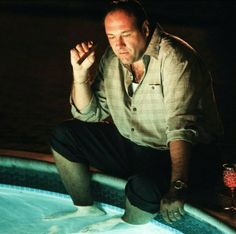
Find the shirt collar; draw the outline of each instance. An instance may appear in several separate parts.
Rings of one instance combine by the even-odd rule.
[[[151,56],[157,59],[158,59],[158,57],[162,35],[164,32],[160,25],[158,23],[157,26],[153,33],[153,34],[146,50],[144,54],[144,56],[146,55]]]

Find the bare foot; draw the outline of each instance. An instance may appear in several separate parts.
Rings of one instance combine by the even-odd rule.
[[[77,208],[74,210],[68,211],[64,211],[56,213],[55,213],[44,218],[44,219],[49,221],[54,220],[62,220],[70,218],[80,217],[91,216],[101,216],[106,214],[107,213],[96,206],[94,205],[92,206],[74,206]]]
[[[136,225],[130,224],[122,220],[121,217],[118,217],[117,216],[105,221],[96,223],[91,225],[89,225],[81,229],[79,233],[84,233],[88,234],[95,233],[103,233],[109,231],[111,231],[115,233],[115,231],[121,231],[121,233],[126,233],[123,231],[134,231],[131,233],[139,233],[149,225],[150,224],[146,224]]]

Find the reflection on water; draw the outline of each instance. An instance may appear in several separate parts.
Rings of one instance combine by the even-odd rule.
[[[114,216],[121,215],[124,211],[119,208],[105,204],[98,204],[108,213],[103,216],[90,218],[86,217],[77,218],[72,218],[64,220],[54,221],[56,220],[45,220],[44,218],[51,214],[63,211],[73,210],[74,208],[71,200],[68,196],[56,193],[20,187],[4,186],[2,185],[0,189],[0,205],[1,209],[0,220],[0,233],[9,234],[15,233],[22,234],[72,234],[79,233],[79,230],[88,225],[107,220]],[[158,233],[167,234],[172,234],[174,233],[179,234],[183,233],[156,221],[149,224],[145,232],[137,230],[134,231],[130,230],[125,232],[125,234],[160,234]],[[124,234],[124,231],[120,232],[109,231],[111,232],[105,232],[110,234],[117,233]]]

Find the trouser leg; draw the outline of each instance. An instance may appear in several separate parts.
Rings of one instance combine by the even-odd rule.
[[[143,211],[153,215],[160,211],[160,202],[164,194],[168,191],[170,183],[171,169],[171,163],[170,158],[169,151],[162,151],[155,149],[147,147],[138,146],[134,146],[133,151],[136,161],[134,159],[133,175],[129,177],[125,190],[126,195],[131,205],[136,207]]]
[[[127,178],[129,166],[125,156],[125,143],[120,135],[119,135],[114,126],[106,124],[93,124],[85,123],[75,120],[67,121],[56,127],[52,135],[51,142],[52,151],[54,156],[56,165],[64,185],[67,191],[76,205],[91,205],[93,201],[90,190],[90,174],[88,168],[91,165],[99,169],[112,175]]]
[[[63,123],[56,127],[52,135],[51,142],[51,147],[57,152],[67,159],[72,162],[77,162],[89,165],[101,170],[106,173],[124,178],[126,178],[130,174],[129,155],[129,141],[122,137],[117,130],[115,126],[111,124],[99,123],[89,123],[83,122],[76,120],[70,120]]]
[[[143,156],[139,161],[141,165],[146,165],[142,158],[145,158],[149,163],[145,169],[145,167],[138,170],[139,171],[129,178],[126,187],[126,194],[128,199],[132,205],[146,212],[153,214],[159,211],[161,198],[168,190],[170,185],[171,169],[171,159],[168,151],[161,152],[154,149],[147,149],[139,146],[135,153],[136,158]],[[217,183],[220,179],[220,154],[219,150],[215,144],[209,144],[207,145],[201,144],[193,147],[190,162],[187,196],[190,201],[193,195],[205,194],[204,191],[213,191]]]
[[[165,155],[161,156],[159,151],[145,147],[138,146],[130,141],[123,138],[118,132],[114,126],[107,124],[92,124],[74,120],[68,121],[58,126],[53,133],[51,143],[52,149],[62,156],[55,156],[56,163],[61,176],[67,190],[73,198],[76,203],[82,202],[77,198],[81,192],[80,188],[89,185],[88,180],[88,176],[85,165],[91,165],[109,174],[127,179],[129,177],[126,190],[128,199],[138,208],[145,211],[154,213],[158,210],[160,197],[165,188],[158,188],[159,185],[167,188],[166,181],[170,180],[164,175],[170,173],[165,170],[165,163],[169,164],[168,160],[165,162]],[[158,175],[163,178],[158,179]],[[71,173],[73,167],[73,173],[69,176]],[[148,206],[151,202],[151,208]],[[156,180],[160,180],[157,184]],[[72,181],[74,185],[71,187]],[[84,190],[89,192],[89,189]],[[133,193],[135,195],[129,196]],[[88,181],[85,183],[82,181]]]

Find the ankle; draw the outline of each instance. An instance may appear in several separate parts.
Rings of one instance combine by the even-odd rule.
[[[87,205],[74,205],[75,207],[80,208],[84,208],[93,207],[95,205],[93,204],[89,205],[91,204]]]
[[[125,222],[126,223],[133,225],[144,225],[150,222],[152,218],[148,217],[147,219],[147,217],[143,218],[136,218],[127,216],[124,214],[121,218],[121,220]]]
[[[139,225],[146,224],[152,220],[156,215],[140,209],[141,208],[135,207],[137,206],[132,205],[128,199],[126,199],[126,207],[125,212],[122,218],[124,221],[130,224]]]
[[[79,207],[94,206],[94,202],[92,201],[86,201],[82,202],[73,202],[74,204],[74,206]]]

